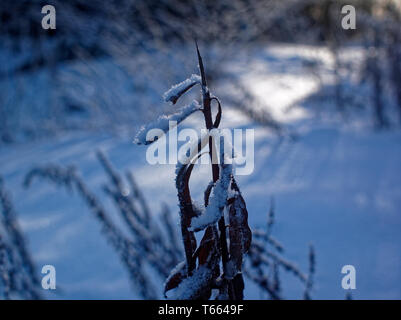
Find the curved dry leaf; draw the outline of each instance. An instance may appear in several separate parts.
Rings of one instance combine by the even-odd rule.
[[[164,287],[164,295],[166,295],[166,292],[179,286],[179,285],[185,277],[186,267],[185,261],[183,261],[178,264],[172,271],[169,276],[166,280]]]

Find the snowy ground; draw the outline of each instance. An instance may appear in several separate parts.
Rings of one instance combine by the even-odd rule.
[[[349,264],[355,265],[357,272],[357,289],[352,292],[355,299],[401,299],[401,293],[401,186],[400,182],[401,174],[401,132],[395,130],[379,133],[368,128],[358,129],[354,126],[339,126],[335,124],[310,124],[308,113],[301,105],[286,112],[286,107],[318,89],[317,79],[304,75],[296,65],[300,49],[279,48],[269,51],[269,58],[256,61],[244,76],[244,81],[255,83],[255,94],[270,101],[275,106],[274,114],[283,121],[296,124],[301,129],[299,139],[276,138],[267,130],[250,122],[236,110],[223,113],[223,127],[255,128],[255,169],[252,175],[239,177],[239,183],[247,203],[251,227],[264,226],[271,196],[275,197],[277,216],[274,234],[285,245],[287,258],[306,270],[308,244],[312,243],[316,250],[317,268],[315,286],[312,296],[316,298],[343,299],[346,293],[341,287],[341,266]],[[53,264],[57,270],[57,283],[61,291],[59,295],[48,295],[52,298],[96,299],[115,298],[125,299],[137,297],[130,286],[127,275],[116,254],[101,235],[98,223],[78,197],[46,183],[37,182],[28,190],[22,187],[23,177],[32,166],[46,163],[75,164],[91,188],[101,195],[102,184],[106,179],[94,155],[97,149],[104,150],[116,168],[122,170],[131,169],[148,197],[157,195],[157,201],[149,203],[156,214],[164,201],[173,210],[178,210],[174,180],[174,166],[168,165],[150,166],[145,159],[146,147],[133,145],[131,136],[115,136],[90,132],[72,132],[49,139],[28,143],[0,147],[0,174],[4,176],[7,187],[12,190],[17,210],[20,214],[22,226],[28,237],[34,258],[38,265]],[[194,193],[203,189],[210,177],[205,167],[200,167],[194,171],[196,182],[191,185]],[[285,298],[300,298],[302,289],[297,282],[284,277]],[[246,298],[259,298],[259,293],[252,285],[246,288]],[[290,61],[296,62],[291,70],[285,69]],[[196,122],[196,117],[188,122],[188,126]],[[303,54],[311,52],[304,49]]]

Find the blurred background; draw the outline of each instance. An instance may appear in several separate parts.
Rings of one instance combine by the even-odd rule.
[[[255,169],[252,175],[237,178],[248,205],[250,228],[264,228],[274,198],[275,218],[275,235],[283,245],[286,257],[302,270],[308,271],[308,245],[313,244],[316,263],[311,298],[330,299],[345,299],[347,292],[341,287],[342,265],[354,265],[357,271],[357,289],[350,294],[356,299],[401,299],[401,293],[401,149],[401,2],[397,0],[255,0],[184,1],[178,0],[65,1],[5,0],[0,3],[0,174],[4,180],[4,188],[18,216],[19,231],[24,237],[39,278],[41,266],[49,264],[56,266],[58,291],[41,293],[42,297],[57,299],[116,299],[147,298],[138,287],[139,278],[130,279],[136,266],[124,267],[114,249],[105,241],[98,224],[81,198],[44,182],[34,182],[30,188],[23,187],[24,178],[33,167],[52,164],[64,166],[74,165],[85,183],[104,205],[114,223],[127,233],[126,227],[113,212],[113,202],[105,196],[103,185],[108,181],[95,152],[101,150],[117,170],[131,170],[155,220],[167,207],[172,212],[173,226],[178,230],[177,200],[174,179],[174,165],[150,166],[145,159],[146,148],[133,145],[132,141],[140,126],[178,107],[162,102],[162,94],[173,85],[198,72],[194,39],[198,42],[204,60],[209,87],[223,104],[223,127],[255,129]],[[301,299],[304,284],[282,271],[281,298]],[[56,8],[56,29],[43,30],[41,8],[48,3]],[[344,30],[341,25],[343,5],[356,7],[356,29]],[[272,298],[251,278],[245,292],[249,299]],[[199,167],[195,173],[194,194],[203,189],[209,180],[208,168]],[[5,243],[21,249],[7,228],[7,206],[3,203],[3,225],[0,230]],[[184,125],[195,127],[202,125],[201,118],[193,116]],[[157,285],[155,296],[162,297],[163,276]],[[15,297],[32,298],[21,293],[24,288],[15,290]],[[194,89],[187,99],[196,97],[198,92]],[[277,273],[273,270],[266,274],[267,279]]]

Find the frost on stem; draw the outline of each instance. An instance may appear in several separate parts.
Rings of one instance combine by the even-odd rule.
[[[149,137],[154,140],[147,140],[148,132],[153,129],[161,130],[161,133],[166,134],[169,130],[173,128],[183,121],[189,116],[200,109],[200,106],[198,102],[194,100],[190,105],[184,107],[176,113],[169,115],[164,115],[160,116],[157,120],[146,125],[141,127],[134,140],[134,143],[141,145],[147,145],[152,143],[162,136],[156,136]]]
[[[201,83],[201,78],[199,75],[191,74],[193,75],[189,78],[185,80],[180,83],[173,86],[167,91],[164,93],[163,97],[166,102],[171,102],[175,104],[181,96],[195,85]]]

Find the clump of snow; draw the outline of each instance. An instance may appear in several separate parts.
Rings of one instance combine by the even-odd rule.
[[[201,82],[201,77],[198,75],[192,74],[192,76],[178,84],[173,86],[167,91],[163,94],[163,97],[166,102],[172,102],[174,105],[180,96],[195,85]]]
[[[224,207],[225,207],[228,195],[228,191],[231,180],[232,170],[232,165],[230,164],[224,163],[227,158],[224,153],[224,145],[221,141],[220,146],[220,160],[222,163],[220,166],[220,176],[213,187],[211,195],[209,199],[209,203],[206,209],[202,215],[195,217],[191,220],[191,231],[198,231],[203,229],[215,223],[219,220],[222,215]]]
[[[134,141],[135,144],[143,144],[145,145],[150,144],[160,138],[162,134],[166,134],[169,130],[175,127],[189,116],[196,111],[200,109],[199,103],[195,100],[189,105],[184,107],[176,113],[169,115],[164,115],[160,116],[157,120],[152,122],[145,126],[142,126],[135,138]],[[160,130],[156,136],[146,137],[151,129]],[[149,140],[148,138],[152,138],[154,140]]]
[[[214,224],[219,220],[222,215],[223,210],[226,203],[227,198],[228,194],[228,186],[229,186],[232,169],[231,165],[227,165],[223,170],[222,176],[216,183],[213,189],[210,197],[208,206],[202,215],[192,218],[190,231],[198,231],[204,229],[210,225]]]
[[[192,200],[192,205],[194,213],[197,216],[199,216],[205,213],[205,209],[204,205],[198,202],[199,201]]]

